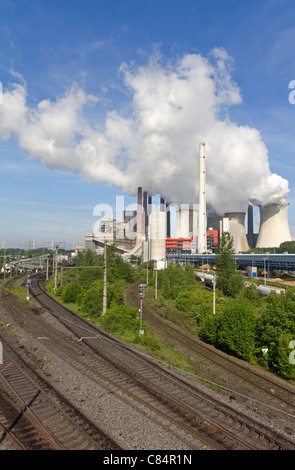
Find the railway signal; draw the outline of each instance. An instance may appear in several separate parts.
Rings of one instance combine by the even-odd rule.
[[[141,298],[145,297],[144,296],[145,288],[148,286],[145,284],[140,284],[139,287],[139,293]]]
[[[140,304],[140,311],[139,309],[140,315],[140,324],[139,335],[143,335],[144,334],[144,330],[142,328],[142,301],[144,297],[145,288],[147,287],[147,284],[140,284],[139,286]]]

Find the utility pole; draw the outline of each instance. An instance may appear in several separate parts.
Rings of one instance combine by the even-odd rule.
[[[4,277],[4,281],[6,278],[6,251],[4,246],[4,252],[3,265]]]
[[[49,260],[47,256],[46,264],[47,262],[46,267],[46,281],[48,280],[49,274]]]
[[[57,289],[58,277],[58,250],[59,246],[57,244],[56,246],[55,263],[55,282],[54,291],[55,293]]]
[[[156,269],[155,272],[156,270],[155,283],[155,299],[157,299],[157,282],[158,278],[157,271],[157,267],[156,265]]]
[[[105,317],[107,309],[107,243],[105,239],[104,246],[104,276],[103,295],[103,310],[102,314],[103,318]]]
[[[216,305],[216,276],[214,273],[213,278],[213,314],[215,314],[216,308],[215,309]]]

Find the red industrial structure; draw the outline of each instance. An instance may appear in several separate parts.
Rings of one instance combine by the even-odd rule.
[[[166,251],[169,252],[190,252],[188,253],[196,252],[197,246],[197,237],[195,236],[190,238],[166,238]],[[218,244],[219,236],[219,230],[207,230],[207,247],[208,251],[215,251]]]

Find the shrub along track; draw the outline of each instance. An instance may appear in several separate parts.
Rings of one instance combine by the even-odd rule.
[[[43,308],[53,313],[58,320],[71,332],[71,337],[66,337],[42,320],[41,316],[31,311],[24,311],[15,298],[12,306],[14,318],[25,328],[29,328],[36,335],[43,334],[46,339],[46,346],[65,360],[73,364],[87,376],[93,380],[106,381],[118,388],[137,402],[169,421],[174,428],[180,428],[195,438],[195,448],[222,449],[281,449],[288,448],[288,444],[283,444],[277,440],[225,410],[216,400],[208,399],[192,384],[164,369],[148,358],[136,352],[121,342],[114,339],[98,328],[58,304],[44,293],[40,286],[37,278],[33,278],[31,288],[34,297]]]
[[[274,376],[243,361],[226,354],[190,335],[177,326],[155,312],[147,303],[143,300],[143,318],[152,330],[175,346],[180,348],[193,359],[196,367],[202,371],[202,378],[218,383],[222,390],[226,390],[231,399],[242,399],[243,403],[247,402],[249,406],[253,407],[262,405],[263,411],[273,419],[277,416],[287,420],[286,428],[289,434],[293,433],[295,421],[295,386]],[[125,300],[134,307],[139,307],[138,285],[133,285],[128,288],[125,294]]]

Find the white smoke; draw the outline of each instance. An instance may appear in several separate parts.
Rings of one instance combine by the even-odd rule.
[[[229,108],[242,102],[240,90],[231,77],[231,60],[224,49],[214,49],[208,58],[195,54],[187,54],[176,61],[164,62],[159,54],[152,56],[146,65],[138,66],[122,65],[121,70],[124,87],[131,97],[126,116],[116,110],[106,113],[103,126],[91,124],[85,116],[89,105],[101,112],[99,100],[87,94],[76,85],[54,102],[47,100],[41,101],[35,109],[27,105],[27,93],[25,84],[15,84],[8,90],[4,91],[0,112],[0,138],[7,139],[14,135],[30,158],[37,159],[51,167],[67,169],[79,173],[93,183],[100,181],[114,185],[131,195],[135,195],[139,185],[151,194],[160,194],[170,202],[181,203],[198,203],[198,182],[199,142],[206,142],[207,192],[208,205],[220,214],[231,211],[246,210],[248,201],[263,205],[267,203],[284,201],[288,194],[288,181],[270,172],[268,152],[257,129],[232,123],[227,115]]]

